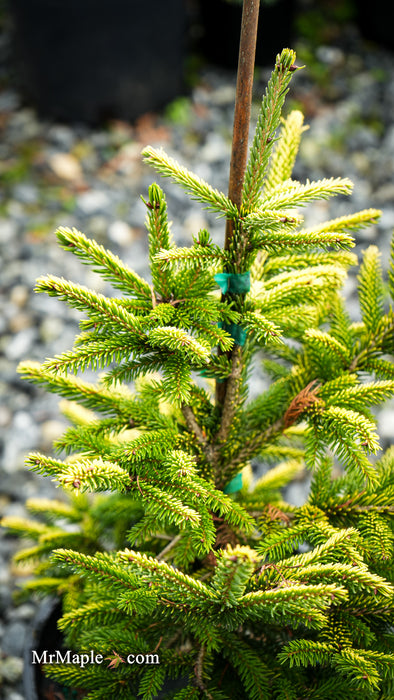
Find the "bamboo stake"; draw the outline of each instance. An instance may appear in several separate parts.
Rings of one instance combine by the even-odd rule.
[[[248,155],[248,141],[251,110],[253,81],[260,0],[244,0],[243,6],[238,65],[231,159],[230,163],[229,186],[228,196],[240,209],[242,201],[242,191]],[[216,402],[223,406],[228,386],[228,381],[216,384]],[[234,230],[234,225],[232,221],[226,220],[225,250],[229,250]]]
[[[259,0],[244,0],[242,18],[239,53],[236,92],[234,120],[228,196],[237,207],[241,208],[242,191],[248,152],[248,141],[252,99],[253,78],[254,72],[258,22],[259,10]],[[228,250],[230,243],[233,229],[232,222],[227,221],[226,232],[225,249]]]

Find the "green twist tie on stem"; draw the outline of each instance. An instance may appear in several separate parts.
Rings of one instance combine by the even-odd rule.
[[[223,294],[229,293],[236,294],[243,294],[249,292],[250,288],[250,271],[242,273],[227,273],[223,272],[215,275],[214,279],[220,288]]]
[[[237,345],[242,346],[244,345],[246,340],[247,334],[245,330],[240,326],[236,324],[228,324],[220,323],[219,326],[228,333],[234,340]]]
[[[209,375],[207,371],[208,370],[203,370],[199,372],[200,376],[204,377],[205,378],[209,378],[215,380],[216,382],[221,383],[225,381],[225,379],[216,377],[217,376]]]
[[[222,491],[226,494],[230,494],[235,493],[241,490],[242,488],[242,472],[241,472],[235,476],[225,487]]]
[[[243,273],[229,273],[223,272],[215,275],[214,279],[220,288],[223,294],[229,293],[234,294],[244,294],[250,291],[250,270]],[[236,324],[228,324],[220,323],[219,326],[231,335],[237,345],[242,346],[245,344],[246,338],[246,331],[240,326]]]

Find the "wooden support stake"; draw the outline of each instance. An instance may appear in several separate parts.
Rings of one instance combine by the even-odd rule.
[[[230,163],[229,186],[228,195],[230,200],[240,209],[242,201],[242,192],[248,154],[248,142],[252,100],[253,81],[260,0],[244,0],[242,18],[239,53],[235,105],[231,159]],[[228,380],[216,384],[216,403],[223,407],[227,391]],[[225,250],[229,250],[234,230],[234,221],[226,220]]]

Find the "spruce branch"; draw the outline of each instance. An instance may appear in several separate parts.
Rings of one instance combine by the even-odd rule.
[[[170,225],[168,221],[166,200],[164,194],[158,185],[152,184],[149,189],[149,197],[148,201],[143,200],[147,207],[146,227],[147,227],[149,239],[149,254],[150,266],[153,284],[152,287],[152,304],[154,309],[158,299],[166,299],[171,297],[174,281],[171,274],[165,274],[161,265],[157,264],[155,257],[162,249],[168,249],[172,247],[172,243],[170,231]]]
[[[391,252],[390,259],[390,263],[388,271],[388,280],[389,292],[392,300],[394,301],[394,238],[392,238],[391,241],[390,248]]]
[[[303,125],[304,119],[303,113],[297,110],[293,110],[286,119],[282,119],[282,123],[279,138],[270,161],[268,172],[264,187],[265,196],[269,195],[270,190],[291,177],[291,176],[301,140],[302,133],[306,131],[309,127]]]
[[[38,453],[32,453],[26,461],[27,466],[38,473],[55,477],[64,488],[71,489],[76,493],[82,492],[88,490],[94,491],[119,490],[125,492],[129,490],[130,486],[130,478],[128,472],[115,463],[104,460],[100,458],[92,459],[78,459],[68,462],[64,462],[47,457]]]
[[[280,123],[281,112],[290,81],[294,73],[296,56],[294,51],[285,48],[281,54],[277,56],[275,68],[267,87],[263,100],[254,138],[246,170],[243,188],[242,201],[242,210],[248,213],[253,211],[257,204],[261,188],[263,184],[277,129]]]
[[[201,601],[214,602],[217,597],[214,591],[209,587],[197,579],[185,574],[162,561],[158,562],[157,559],[136,551],[126,550],[117,554],[118,558],[120,562],[125,562],[136,575],[140,573],[145,574],[148,578],[154,578],[157,573],[159,585],[171,586],[171,592],[179,601],[185,595],[197,596]]]
[[[304,269],[280,273],[264,282],[256,281],[252,286],[249,296],[257,308],[264,309],[264,314],[274,314],[282,307],[291,307],[311,303],[317,293],[329,292],[334,288],[340,288],[346,276],[346,271],[334,265],[321,265]]]
[[[112,283],[114,287],[126,293],[144,299],[150,299],[150,293],[149,284],[136,273],[132,270],[115,255],[92,239],[88,239],[85,235],[74,228],[59,227],[55,232],[61,245],[65,250],[69,250],[87,264],[91,264],[94,271],[100,274],[106,279]]]
[[[63,353],[45,361],[42,365],[43,369],[51,373],[64,373],[71,372],[76,374],[78,370],[85,370],[88,366],[95,370],[104,368],[112,362],[121,363],[125,355],[130,355],[135,349],[141,349],[141,344],[140,339],[137,335],[138,340],[125,334],[118,334],[117,336],[111,337],[104,340],[97,340],[80,343],[78,347],[73,350]]]
[[[224,194],[213,188],[198,176],[192,173],[166,154],[162,149],[155,149],[151,147],[146,147],[143,152],[144,160],[156,168],[156,170],[166,177],[171,177],[173,181],[178,183],[189,193],[192,198],[205,204],[208,209],[235,220],[238,216],[238,209]]]
[[[295,626],[305,626],[318,629],[325,624],[326,619],[323,613],[335,602],[339,603],[348,599],[348,592],[344,586],[333,584],[318,584],[310,585],[298,584],[300,585],[277,586],[272,589],[248,593],[243,596],[240,602],[240,609],[246,612],[253,619],[267,619],[268,607],[271,607],[270,603],[274,603],[273,614],[279,622],[288,616]]]
[[[222,635],[223,639],[223,655],[228,658],[231,664],[237,671],[241,679],[248,696],[251,700],[269,700],[271,694],[270,683],[272,679],[273,673],[266,663],[262,662],[258,654],[246,643],[234,634],[223,631]]]
[[[206,363],[210,357],[210,349],[207,343],[201,340],[197,340],[192,336],[183,330],[175,327],[167,326],[169,327],[161,327],[153,329],[148,333],[149,344],[153,347],[166,348],[170,351],[176,351],[185,355],[193,365],[200,365]]]
[[[308,181],[304,184],[294,181],[288,180],[282,183],[272,190],[269,196],[263,200],[264,208],[273,210],[293,208],[304,205],[317,199],[327,199],[336,195],[348,195],[352,192],[353,184],[348,178],[333,177],[328,179],[324,178],[318,181]]]
[[[135,402],[131,393],[124,385],[120,391],[106,390],[103,386],[93,384],[75,376],[67,376],[43,368],[39,363],[31,361],[24,361],[19,364],[18,371],[24,378],[49,390],[56,393],[65,398],[79,401],[82,405],[114,417],[119,416],[128,416]]]
[[[178,264],[182,264],[182,268],[189,267],[192,269],[199,267],[205,267],[216,268],[225,264],[227,258],[224,252],[218,246],[208,246],[196,245],[189,248],[183,248],[163,249],[155,255],[154,261],[160,264],[162,270],[166,270]]]
[[[363,262],[360,269],[359,280],[359,297],[363,320],[368,331],[373,335],[375,335],[379,327],[384,311],[383,306],[384,292],[380,260],[380,252],[376,246],[369,246],[367,250],[363,252]]]
[[[256,212],[246,217],[244,224],[245,230],[250,230],[254,233],[252,245],[257,248],[275,252],[281,248],[292,248],[301,249],[315,247],[327,247],[331,246],[340,249],[347,250],[355,245],[354,239],[346,233],[341,232],[319,231],[293,230],[293,220],[283,216],[280,217],[279,222],[286,223],[286,219],[290,224],[287,229],[279,224],[276,231],[274,227],[266,227],[265,222],[265,214],[260,214]],[[263,234],[259,234],[260,229],[263,229]]]
[[[335,264],[337,266],[348,269],[351,266],[357,264],[357,256],[353,253],[346,251],[331,251],[327,252],[322,250],[317,251],[302,251],[285,253],[282,250],[280,255],[273,254],[261,261],[259,265],[255,264],[253,277],[258,281],[264,278],[268,279],[275,274],[286,271],[292,271],[298,269],[304,269],[310,266]]]
[[[213,447],[202,429],[199,425],[195,417],[192,407],[184,404],[182,406],[182,412],[189,430],[191,434],[193,434],[210,464],[212,464],[215,455]]]
[[[325,664],[329,663],[331,656],[336,650],[336,646],[329,643],[302,639],[300,640],[291,640],[286,644],[278,656],[278,658],[282,664],[289,663],[290,667],[295,666],[305,666],[310,665]]]
[[[50,296],[54,296],[66,302],[72,307],[85,312],[94,320],[102,323],[103,319],[111,326],[120,331],[126,331],[131,334],[143,337],[143,332],[141,328],[141,320],[137,317],[129,313],[117,300],[106,297],[103,294],[95,292],[82,285],[76,284],[55,276],[49,275],[37,279],[35,291],[40,293],[45,292]]]
[[[361,210],[355,214],[347,215],[326,221],[305,231],[312,230],[316,232],[339,232],[344,230],[348,231],[355,232],[366,226],[369,226],[375,224],[381,216],[381,211],[376,209],[371,208],[369,209]]]

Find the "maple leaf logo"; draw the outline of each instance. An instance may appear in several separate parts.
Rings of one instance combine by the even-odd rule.
[[[116,668],[118,667],[120,663],[125,663],[125,661],[118,653],[113,650],[112,651],[112,656],[105,657],[105,660],[109,660],[111,662],[108,664],[108,668]]]

